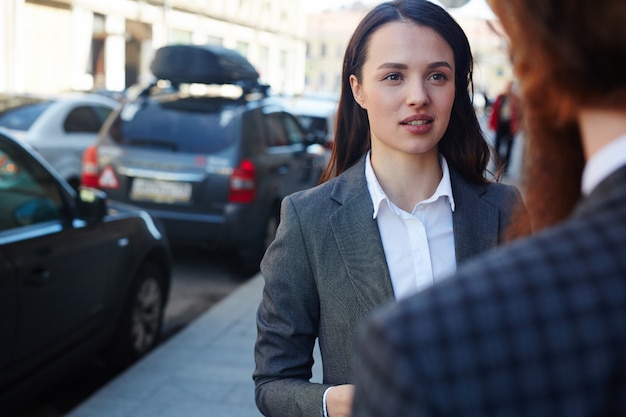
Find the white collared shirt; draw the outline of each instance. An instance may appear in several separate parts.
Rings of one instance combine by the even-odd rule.
[[[389,199],[380,185],[373,170],[369,151],[366,158],[365,176],[374,207],[373,217],[377,221],[396,299],[403,298],[432,284],[437,280],[454,272],[456,267],[452,214],[455,208],[448,165],[444,157],[440,155],[440,160],[443,176],[434,194],[429,198],[418,203],[410,214],[399,208]]]
[[[583,195],[589,195],[597,185],[614,172],[626,164],[626,135],[622,135],[615,140],[603,147],[592,156],[587,162],[584,169],[582,179],[582,191]]]

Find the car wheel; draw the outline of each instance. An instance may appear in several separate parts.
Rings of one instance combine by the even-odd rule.
[[[279,222],[279,214],[274,214],[270,216],[266,222],[265,229],[263,247],[263,253],[275,238]]]
[[[280,216],[278,207],[275,207],[266,220],[262,234],[256,244],[249,247],[244,248],[240,250],[240,256],[242,259],[243,272],[248,275],[258,272],[260,263],[267,248],[275,238]]]
[[[135,279],[125,305],[113,346],[110,353],[110,360],[114,368],[122,369],[133,363],[157,345],[161,330],[165,304],[164,293],[164,282],[163,275],[154,264],[146,264],[140,270]]]

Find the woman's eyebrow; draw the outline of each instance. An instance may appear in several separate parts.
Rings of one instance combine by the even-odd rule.
[[[379,66],[377,69],[408,69],[408,67],[406,64],[396,63],[384,63],[380,65]]]
[[[446,61],[437,61],[439,62],[434,62],[428,65],[428,68],[435,68],[442,67],[446,67],[452,70],[452,66]]]
[[[406,64],[389,62],[390,63],[384,63],[379,65],[377,69],[408,69],[408,66]],[[446,67],[452,70],[452,66],[446,61],[439,61],[431,63],[426,67],[430,69],[442,67]]]

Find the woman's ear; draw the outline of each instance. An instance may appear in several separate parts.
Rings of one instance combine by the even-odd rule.
[[[366,109],[364,100],[362,94],[362,88],[356,75],[352,74],[351,74],[349,79],[353,97],[356,103],[364,109]]]

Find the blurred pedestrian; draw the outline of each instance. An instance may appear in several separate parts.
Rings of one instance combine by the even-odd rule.
[[[509,167],[514,138],[519,132],[521,118],[519,108],[519,99],[514,88],[514,83],[511,81],[507,83],[505,91],[498,95],[493,103],[489,120],[489,127],[495,133],[494,147],[499,157],[505,173]]]
[[[541,231],[460,266],[455,276],[372,315],[359,342],[355,372],[354,417],[457,416],[626,416],[626,127],[626,61],[615,58],[626,55],[626,3],[622,0],[568,0],[489,0],[509,37],[512,60],[520,85],[528,147],[529,171],[525,179],[526,199],[534,226],[540,224]]]
[[[260,266],[266,284],[257,317],[258,335],[255,351],[256,369],[254,373],[257,406],[267,416],[349,416],[352,399],[351,375],[356,329],[363,318],[377,305],[410,295],[454,272],[458,264],[505,241],[504,232],[517,208],[525,214],[519,191],[513,187],[486,180],[489,148],[481,132],[471,100],[472,58],[468,40],[460,27],[443,8],[427,0],[403,0],[379,4],[358,24],[345,52],[336,134],[331,160],[319,187],[287,197],[283,202],[279,229]],[[316,339],[322,355],[323,383],[310,383]]]

